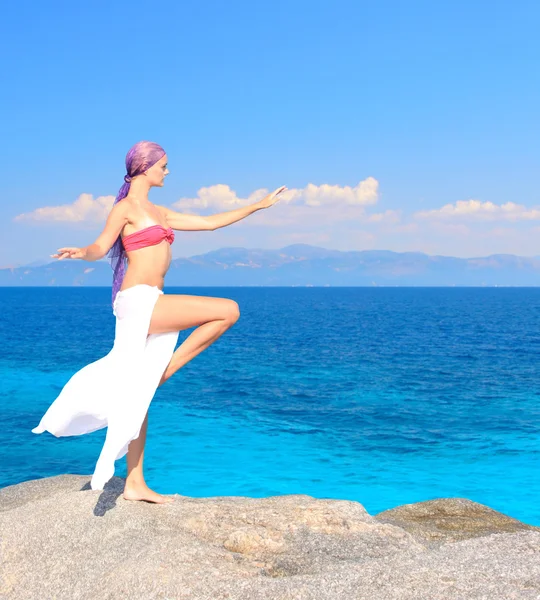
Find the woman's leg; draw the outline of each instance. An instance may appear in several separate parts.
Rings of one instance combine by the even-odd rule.
[[[160,385],[168,379],[179,369],[208,347],[232,326],[239,318],[239,308],[237,303],[229,299],[179,295],[164,296],[159,298],[152,316],[149,333],[163,333],[171,331],[180,331],[194,327],[197,327],[179,347],[175,352],[163,375]]]
[[[143,474],[144,445],[145,446],[148,421],[148,411],[138,437],[129,444],[127,458],[127,477],[123,497],[127,500],[143,500],[155,503],[164,503],[171,500],[153,491],[146,485]]]
[[[159,297],[153,312],[149,333],[165,333],[171,331],[181,331],[193,327],[197,327],[176,350],[160,381],[160,386],[179,369],[213,343],[239,319],[239,311],[237,303],[228,299],[178,295],[164,295]],[[147,414],[138,438],[130,443],[127,456],[127,476],[124,494],[124,498],[132,500],[143,500],[159,503],[166,502],[166,498],[150,490],[146,485],[143,474],[143,460],[148,418]]]

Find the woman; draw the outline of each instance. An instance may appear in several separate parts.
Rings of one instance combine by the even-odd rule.
[[[116,317],[116,328],[113,348],[108,355],[75,373],[33,431],[38,434],[47,431],[56,436],[78,435],[107,427],[106,439],[91,480],[91,489],[101,489],[114,473],[114,461],[127,454],[127,475],[124,492],[124,499],[163,503],[171,500],[147,488],[143,474],[143,459],[148,419],[147,411],[156,389],[188,362],[213,343],[239,319],[238,303],[228,299],[163,294],[164,277],[170,264],[174,230],[190,231],[213,230],[235,223],[258,210],[272,206],[286,187],[280,187],[257,203],[234,210],[209,216],[182,214],[150,202],[147,195],[151,187],[163,187],[168,172],[166,152],[156,143],[143,141],[134,145],[127,154],[125,182],[117,196],[103,231],[94,243],[84,248],[61,247],[52,258],[94,261],[103,258],[108,250],[114,272],[113,285],[113,313]],[[197,327],[182,344],[174,351],[179,331]]]

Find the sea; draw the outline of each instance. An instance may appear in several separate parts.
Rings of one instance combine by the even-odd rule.
[[[438,498],[461,497],[478,502],[530,524],[540,525],[540,288],[345,288],[209,287],[205,288],[165,288],[166,293],[232,298],[240,304],[241,318],[230,330],[158,389],[150,408],[145,463],[146,482],[158,492],[198,497],[221,496],[263,497],[288,494],[358,501],[372,514],[400,505]],[[115,334],[109,288],[0,288],[0,487],[65,473],[91,475],[105,438],[105,430],[82,436],[56,438],[48,433],[37,435],[30,432],[76,370],[110,352]],[[116,462],[116,475],[125,476],[125,458]],[[180,344],[191,331],[180,333]]]

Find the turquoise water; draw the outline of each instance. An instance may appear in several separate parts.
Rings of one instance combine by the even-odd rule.
[[[529,523],[540,525],[540,289],[372,288],[205,288],[164,291],[233,298],[241,305],[241,318],[231,330],[159,389],[150,410],[145,468],[148,484],[161,492],[197,496],[230,495],[263,496],[296,493],[360,501],[371,514],[397,505],[440,497],[467,497]],[[110,309],[110,288],[0,288],[1,327],[0,399],[4,424],[0,431],[0,486],[61,473],[92,473],[106,432],[102,431],[81,437],[61,438],[30,433],[73,372],[107,353],[112,345],[115,324]],[[117,474],[125,476],[125,463],[117,461]]]

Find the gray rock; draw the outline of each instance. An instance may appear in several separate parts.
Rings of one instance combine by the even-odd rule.
[[[447,498],[400,506],[396,508],[384,511],[375,516],[378,521],[398,526],[412,534],[418,541],[439,543],[444,542],[450,542],[480,537],[496,533],[511,533],[519,531],[540,531],[538,527],[530,526],[481,504],[462,498]]]
[[[0,490],[0,597],[12,600],[45,599],[214,600],[444,600],[540,598],[540,532],[533,527],[448,543],[442,538],[438,547],[424,541],[430,537],[407,532],[403,527],[370,516],[358,502],[318,499],[303,495],[281,496],[259,499],[240,497],[193,498],[175,495],[172,503],[159,506],[122,500],[123,480],[114,477],[103,492],[89,490],[87,476],[62,476],[19,484]]]

